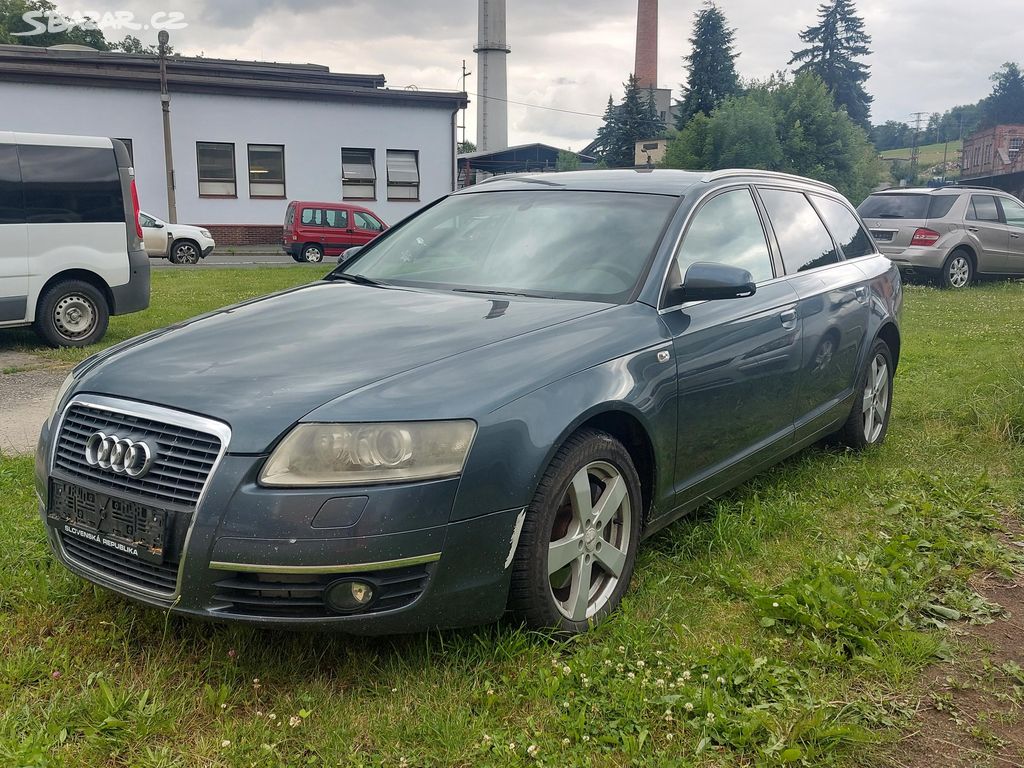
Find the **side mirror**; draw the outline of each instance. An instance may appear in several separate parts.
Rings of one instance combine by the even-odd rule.
[[[339,259],[339,264],[347,261],[354,257],[362,248],[364,246],[355,246],[347,249],[343,251]]]
[[[756,286],[752,276],[747,270],[727,265],[708,262],[696,262],[689,267],[681,285],[671,289],[668,296],[669,306],[688,301],[715,300],[752,297],[756,292]]]

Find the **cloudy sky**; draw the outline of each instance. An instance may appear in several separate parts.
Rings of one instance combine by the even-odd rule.
[[[422,89],[459,89],[462,59],[475,70],[476,0],[126,0],[116,3],[91,2],[82,5],[98,11],[131,11],[142,22],[158,11],[181,10],[188,26],[172,33],[172,44],[183,54],[201,53],[213,57],[327,64],[334,71],[384,73],[390,87],[416,86]],[[621,83],[633,67],[636,0],[508,0],[509,100],[536,106],[509,106],[509,139],[512,144],[540,141],[579,150],[592,139],[600,122],[597,117],[552,111],[543,107],[600,115],[610,92],[621,96]],[[990,92],[989,76],[1007,59],[1023,60],[1019,0],[990,0],[974,8],[963,0],[859,0],[858,7],[873,38],[872,75],[867,88],[875,97],[873,120],[909,120],[914,111],[940,111],[957,104],[975,101]],[[784,67],[798,45],[797,32],[814,21],[819,0],[717,0],[736,30],[739,72],[743,78],[763,78]],[[658,84],[675,89],[685,77],[680,58],[688,52],[693,13],[702,0],[661,0]],[[467,114],[467,137],[475,139],[475,113],[472,105]],[[64,13],[78,9],[69,2],[57,2]],[[469,77],[467,91],[475,92],[475,78]],[[117,39],[125,32],[107,31],[108,38]],[[151,43],[153,31],[137,33]]]

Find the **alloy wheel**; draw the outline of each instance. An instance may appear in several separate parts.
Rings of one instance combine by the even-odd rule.
[[[183,243],[177,246],[176,251],[177,259],[179,264],[191,265],[199,262],[199,255],[197,249],[192,245],[188,243]]]
[[[878,440],[884,430],[886,416],[888,411],[890,395],[890,386],[888,364],[883,354],[877,354],[872,362],[869,370],[865,389],[863,395],[863,404],[862,408],[864,427],[864,436],[867,443],[872,444]]]
[[[971,266],[966,256],[960,255],[954,258],[950,263],[948,270],[948,278],[951,286],[955,288],[963,288],[969,283]]]
[[[54,326],[63,337],[69,340],[75,340],[89,335],[92,331],[96,321],[97,311],[92,301],[82,294],[72,293],[61,298],[54,307],[53,314]]]
[[[557,610],[571,621],[582,622],[598,613],[610,600],[618,585],[626,564],[632,526],[632,511],[626,480],[615,466],[605,461],[595,461],[580,469],[573,477],[564,493],[553,521],[547,559],[550,588]]]

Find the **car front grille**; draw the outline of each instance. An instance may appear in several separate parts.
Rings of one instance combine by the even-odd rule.
[[[70,479],[83,480],[106,490],[127,492],[153,501],[195,508],[222,447],[221,439],[213,434],[132,414],[98,408],[75,401],[68,409],[62,422],[54,456],[54,466]],[[133,478],[89,465],[85,459],[85,443],[96,432],[137,440],[145,440],[154,446],[156,456],[152,467],[144,477]]]
[[[67,557],[76,563],[87,567],[109,578],[135,585],[157,593],[172,596],[176,589],[178,562],[151,563],[127,556],[111,549],[74,536],[61,535],[61,544]]]
[[[237,573],[216,583],[214,600],[225,605],[216,609],[217,613],[227,616],[292,618],[297,619],[335,618],[345,615],[365,615],[401,608],[411,604],[423,593],[430,575],[430,565],[418,565],[402,568],[358,574],[304,576],[261,573]],[[325,603],[324,595],[329,585],[340,580],[356,580],[373,584],[375,597],[368,609],[356,614],[342,614],[334,611]]]

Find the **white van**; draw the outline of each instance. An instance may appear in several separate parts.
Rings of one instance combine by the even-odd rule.
[[[150,294],[150,265],[143,246],[134,173],[126,147],[117,139],[4,132],[0,131],[0,328],[32,325],[40,337],[51,346],[86,346],[99,340],[105,333],[110,315],[132,313],[148,307]]]

